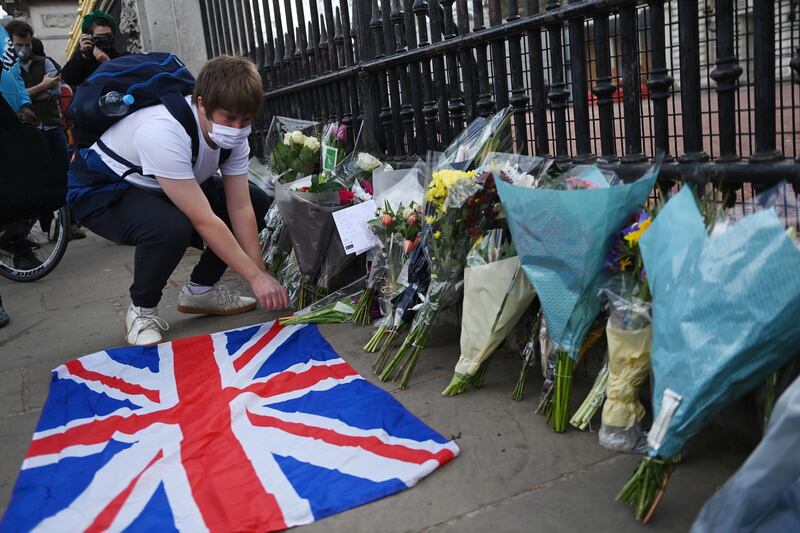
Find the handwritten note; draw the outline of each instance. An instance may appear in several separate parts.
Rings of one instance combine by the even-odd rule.
[[[345,250],[347,254],[360,254],[366,252],[377,244],[377,239],[368,226],[368,222],[375,218],[376,205],[373,199],[332,213],[333,219]]]

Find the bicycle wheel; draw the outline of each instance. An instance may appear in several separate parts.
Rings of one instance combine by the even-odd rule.
[[[64,207],[37,218],[0,226],[0,275],[11,280],[21,282],[31,282],[42,278],[51,272],[61,260],[67,247],[71,222],[68,207]]]

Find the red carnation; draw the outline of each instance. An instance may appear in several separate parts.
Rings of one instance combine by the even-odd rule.
[[[349,205],[352,201],[354,197],[354,193],[349,190],[342,189],[338,191],[341,206],[342,205]]]

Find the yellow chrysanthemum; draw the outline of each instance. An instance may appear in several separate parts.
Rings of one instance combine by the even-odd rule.
[[[437,231],[433,234],[433,238],[436,239],[440,239],[442,234],[441,231]]]
[[[425,221],[428,225],[432,225],[436,223],[437,219],[436,217],[432,215],[427,215],[429,216],[425,216]]]

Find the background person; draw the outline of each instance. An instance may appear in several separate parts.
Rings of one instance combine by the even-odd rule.
[[[110,15],[102,11],[98,10],[84,16],[82,23],[82,31],[78,48],[64,66],[61,73],[63,82],[71,86],[74,92],[80,91],[80,85],[103,63],[127,53],[117,51],[114,44],[115,37],[119,30],[116,20]],[[88,147],[96,140],[95,136],[75,126],[72,131],[74,147],[82,148]]]
[[[65,180],[68,166],[68,146],[60,103],[61,89],[59,69],[55,63],[45,56],[42,42],[38,42],[39,53],[34,53],[34,30],[26,21],[14,20],[7,24],[6,29],[11,38],[21,65],[21,74],[39,121],[37,125],[48,143],[58,168],[63,174]],[[74,224],[71,228],[70,239],[77,239],[85,237],[85,233]],[[43,225],[49,225],[49,221],[43,219]]]
[[[30,105],[31,101],[25,88],[20,72],[19,62],[11,40],[4,26],[11,20],[0,6],[0,94],[14,112],[18,113],[20,120],[36,121],[36,116]],[[7,325],[9,321],[9,317],[2,304],[2,300],[0,297],[0,327]]]

